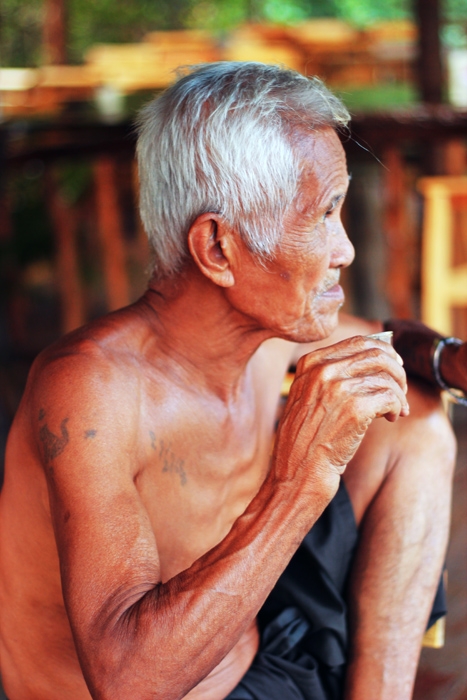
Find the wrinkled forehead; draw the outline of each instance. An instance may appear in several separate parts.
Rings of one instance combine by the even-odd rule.
[[[332,199],[345,196],[349,181],[345,153],[338,135],[332,127],[324,127],[313,131],[296,130],[292,137],[292,146],[300,166],[300,172],[297,198],[295,204],[296,208],[303,211],[308,210],[315,204],[319,204],[321,200]]]

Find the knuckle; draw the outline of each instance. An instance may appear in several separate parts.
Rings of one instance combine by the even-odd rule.
[[[332,363],[326,363],[321,364],[317,370],[318,378],[324,383],[329,385],[333,381],[335,377],[335,373]]]

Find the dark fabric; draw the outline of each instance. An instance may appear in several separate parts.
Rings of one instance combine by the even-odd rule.
[[[445,590],[443,577],[441,577],[435,597],[432,609],[429,620],[427,626],[427,630],[440,618],[447,614],[447,609],[446,590]]]
[[[347,582],[358,536],[353,510],[343,481],[335,497],[303,541],[266,601],[258,617],[261,636],[260,648],[250,668],[238,685],[224,700],[338,700],[342,697],[348,642],[347,609],[345,598]],[[446,613],[444,590],[440,583],[428,627]]]
[[[342,481],[338,493],[303,541],[266,601],[258,617],[261,634],[260,649],[252,665],[239,684],[225,700],[328,700],[341,697],[347,651],[347,609],[344,596],[350,565],[357,542],[357,529],[351,504]]]

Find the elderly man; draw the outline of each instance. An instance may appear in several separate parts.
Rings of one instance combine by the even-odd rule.
[[[154,249],[154,274],[145,295],[133,305],[105,317],[68,336],[42,354],[35,363],[10,436],[0,514],[0,660],[9,700],[176,700],[306,699],[409,699],[423,633],[427,624],[446,548],[454,442],[435,391],[407,384],[400,357],[392,347],[367,336],[382,326],[349,319],[336,329],[344,298],[338,273],[353,260],[353,250],[339,218],[349,179],[337,130],[348,122],[345,107],[318,82],[288,71],[260,64],[223,64],[201,67],[183,77],[142,113],[139,143],[142,217]],[[271,452],[282,380],[290,364],[298,368]],[[459,351],[450,345],[436,355],[440,360]],[[434,335],[421,328],[420,334],[430,346]],[[347,642],[347,600],[350,608],[350,638]]]

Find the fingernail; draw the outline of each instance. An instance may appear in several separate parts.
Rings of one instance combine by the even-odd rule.
[[[393,336],[393,332],[391,331],[384,331],[382,332],[368,335],[366,337],[379,340],[383,342],[385,342],[392,345]]]
[[[397,353],[396,354],[398,363],[402,366],[404,365],[404,362],[401,356]]]

